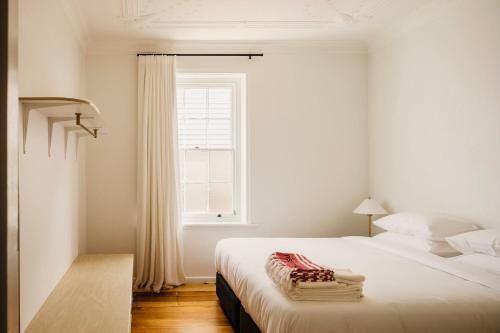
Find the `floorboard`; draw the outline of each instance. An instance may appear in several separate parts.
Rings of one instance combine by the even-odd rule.
[[[215,284],[191,284],[164,291],[159,294],[138,291],[134,292],[134,299],[132,309],[132,333],[233,333],[232,329],[220,307],[215,291]]]

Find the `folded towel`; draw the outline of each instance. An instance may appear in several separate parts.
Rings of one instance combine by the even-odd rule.
[[[348,290],[336,289],[326,289],[322,290],[308,289],[295,289],[287,294],[289,295],[306,297],[308,296],[312,297],[313,296],[319,296],[324,297],[331,296],[329,297],[336,296],[352,296],[361,297],[362,293],[362,288],[358,287],[359,288],[352,288]]]
[[[315,295],[301,296],[299,295],[289,294],[288,297],[295,301],[313,301],[336,302],[352,302],[361,301],[363,295],[354,294],[352,295],[339,295],[333,296]]]
[[[359,300],[363,296],[362,292],[362,285],[355,286],[351,285],[345,285],[341,286],[339,285],[334,287],[318,288],[308,288],[298,287],[293,289],[286,292],[289,297],[295,300],[314,301],[342,301]]]
[[[295,293],[304,295],[311,294],[316,294],[320,293],[333,295],[336,294],[355,292],[362,292],[363,287],[362,283],[350,284],[340,283],[336,281],[331,282],[298,282],[292,290]]]
[[[274,252],[268,260],[274,265],[287,272],[290,276],[292,282],[303,281],[301,282],[312,281],[333,281],[334,272],[330,269],[316,264],[311,261],[306,257],[300,254],[290,253]]]
[[[353,273],[348,269],[335,269],[334,272],[335,280],[340,280],[352,282],[360,282],[360,283],[364,282],[365,278],[363,275]]]
[[[299,282],[295,285],[295,289],[345,289],[349,287],[361,287],[364,285],[363,284],[359,282],[349,283],[344,283],[337,280],[338,281],[324,282]]]
[[[364,276],[352,273],[349,269],[334,269],[314,263],[304,256],[299,254],[275,252],[268,259],[266,263],[266,270],[268,275],[275,284],[292,299],[302,301],[306,300],[317,301],[346,301],[359,300],[362,296]]]

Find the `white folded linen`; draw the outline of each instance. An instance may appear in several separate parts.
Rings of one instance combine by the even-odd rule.
[[[365,278],[363,275],[353,273],[350,269],[331,269],[335,271],[334,272],[335,280],[337,281],[342,280],[347,282],[345,283],[354,282],[364,282]]]
[[[360,300],[363,296],[363,282],[366,278],[362,275],[353,273],[348,269],[333,269],[335,281],[301,281],[293,282],[287,269],[284,269],[269,259],[266,263],[266,272],[270,279],[287,295],[293,300],[302,301],[353,301]]]
[[[330,296],[318,295],[310,296],[312,295],[304,296],[297,295],[291,294],[287,295],[293,300],[298,301],[312,301],[335,302],[353,302],[361,301],[362,299],[362,295],[352,294],[354,295],[342,295]]]
[[[305,288],[299,285],[295,288],[287,292],[287,295],[291,298],[295,300],[316,301],[341,301],[360,300],[362,296],[362,285],[349,285],[337,283],[337,286],[332,286],[324,288]]]
[[[357,293],[362,293],[362,286],[350,286],[344,285],[344,286],[325,288],[295,288],[291,291],[295,294],[300,295],[316,295],[320,294],[327,295],[337,295]]]
[[[338,281],[324,282],[297,282],[294,289],[344,289],[348,287],[361,287],[364,285],[360,282],[344,283],[337,280]]]

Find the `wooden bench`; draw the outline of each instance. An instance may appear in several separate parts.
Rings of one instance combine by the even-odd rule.
[[[131,321],[133,254],[99,254],[97,255],[82,255],[77,258],[44,303],[27,328],[25,333],[52,333],[105,332],[130,333]]]

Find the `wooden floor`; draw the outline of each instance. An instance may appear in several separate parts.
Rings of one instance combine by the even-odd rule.
[[[220,307],[215,292],[215,284],[192,284],[178,287],[158,294],[144,293],[138,292],[134,293],[134,297],[132,309],[132,333],[203,333],[233,333],[232,329]]]

